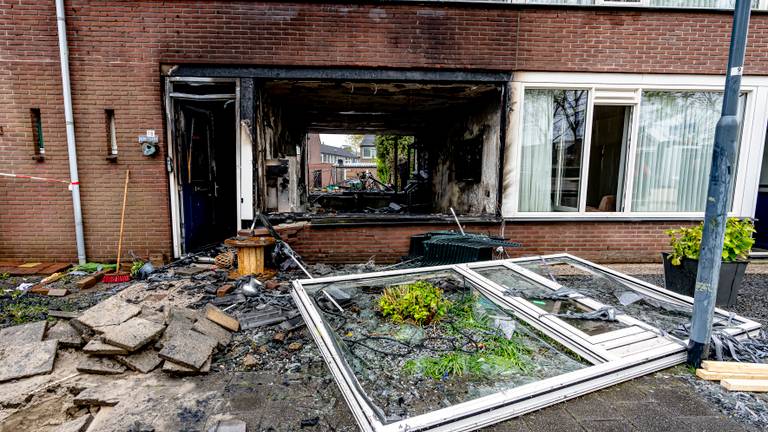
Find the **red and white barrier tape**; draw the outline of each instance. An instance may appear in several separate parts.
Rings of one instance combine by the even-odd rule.
[[[0,173],[0,176],[15,178],[27,179],[48,182],[63,183],[68,185],[68,189],[72,190],[74,185],[79,185],[79,182],[73,182],[65,180],[54,179],[41,177],[23,175],[19,174],[4,173]]]

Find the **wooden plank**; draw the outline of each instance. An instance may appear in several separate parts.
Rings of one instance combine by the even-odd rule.
[[[38,274],[53,274],[68,269],[72,265],[69,263],[56,262],[48,264],[47,267],[38,270]]]
[[[42,280],[40,282],[41,285],[46,285],[57,281],[66,275],[66,273],[62,272],[57,272],[48,276]]]
[[[76,283],[77,287],[82,290],[83,289],[87,289],[92,287],[98,283],[103,277],[106,273],[106,270],[102,270],[80,279]]]
[[[768,372],[764,373],[747,373],[725,372],[715,372],[702,369],[696,369],[696,375],[704,380],[717,381],[731,379],[758,380],[768,380]]]
[[[726,389],[730,391],[762,392],[768,392],[768,380],[758,380],[736,379],[721,380],[721,385]]]
[[[40,262],[29,262],[21,264],[17,267],[22,268],[32,268],[41,266],[43,264]]]
[[[48,296],[61,297],[65,296],[68,294],[68,290],[64,288],[57,288],[55,289],[49,289],[47,294]]]
[[[231,331],[238,331],[240,327],[239,321],[235,318],[227,314],[212,304],[209,304],[205,306],[206,318]]]
[[[702,368],[711,372],[722,372],[745,373],[761,373],[768,374],[768,364],[760,363],[725,362],[719,361],[702,361]]]

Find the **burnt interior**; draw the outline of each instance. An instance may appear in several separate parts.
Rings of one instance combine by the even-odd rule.
[[[451,208],[463,215],[496,215],[502,111],[502,89],[499,83],[403,82],[364,82],[324,80],[278,80],[261,81],[254,89],[255,117],[255,149],[264,148],[265,194],[257,200],[265,211],[336,215],[369,213],[423,214],[448,214]],[[331,191],[320,191],[307,165],[307,136],[312,133],[396,135],[413,137],[413,143],[401,152],[390,170],[398,174],[389,179],[361,178],[354,189],[343,185]]]

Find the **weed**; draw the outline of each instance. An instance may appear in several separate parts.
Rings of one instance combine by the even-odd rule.
[[[133,262],[131,268],[130,273],[132,277],[136,277],[137,274],[144,264],[144,261],[138,260],[134,261]]]
[[[2,272],[4,273],[0,273],[0,280],[6,280],[10,278],[10,273],[6,272]]]
[[[449,309],[451,302],[443,298],[443,291],[427,281],[418,281],[411,284],[390,287],[385,289],[378,302],[381,313],[385,317],[389,317],[395,324],[410,321],[420,325],[425,325],[439,320]]]
[[[47,307],[39,305],[31,305],[20,302],[8,305],[3,312],[3,318],[10,321],[15,325],[23,324],[29,322],[41,320],[47,311]]]

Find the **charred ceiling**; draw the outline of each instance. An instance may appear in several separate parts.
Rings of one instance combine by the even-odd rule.
[[[453,83],[369,82],[302,80],[278,80],[264,82],[263,87],[265,92],[277,106],[282,107],[295,121],[303,123],[307,131],[323,133],[386,133],[406,135],[430,134],[436,123],[442,119],[460,116],[464,113],[476,111],[480,105],[488,105],[490,101],[499,101],[500,85],[493,83]]]

